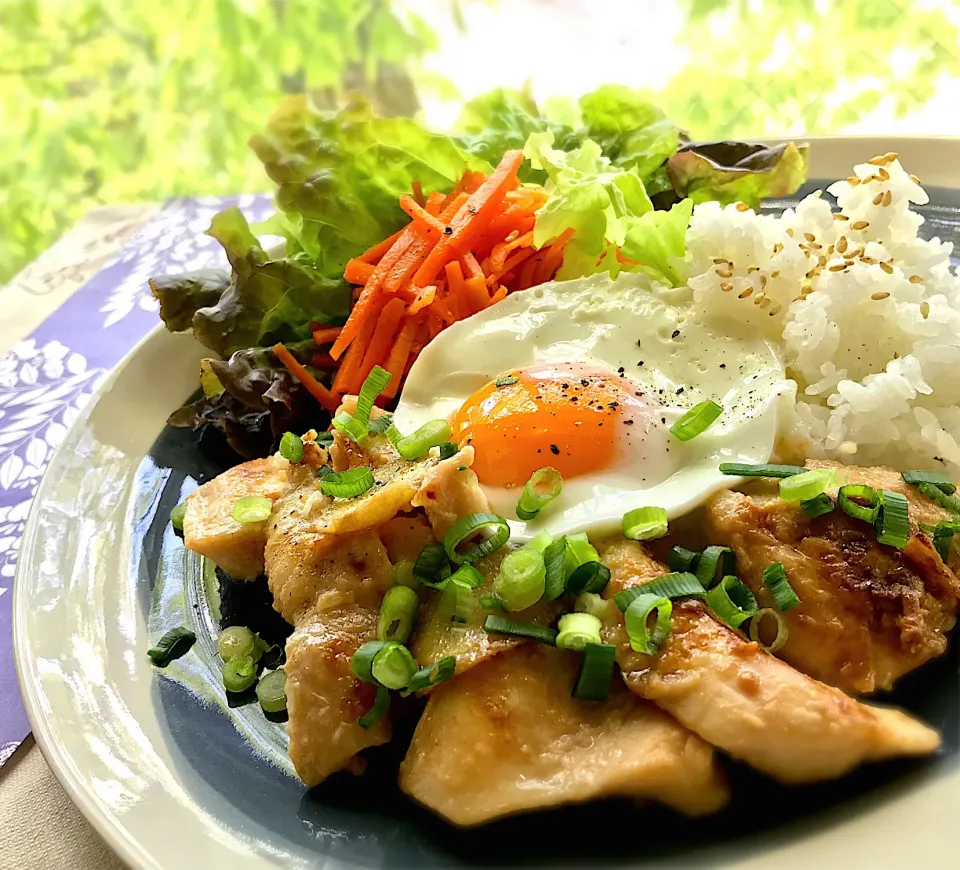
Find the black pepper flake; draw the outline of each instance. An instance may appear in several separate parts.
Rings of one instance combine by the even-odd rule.
[[[622,366],[620,366],[617,371],[622,376],[625,372],[625,368]]]
[[[684,393],[685,389],[684,387],[681,387],[676,390],[676,395],[680,395]]]
[[[615,408],[619,407],[619,403],[615,401],[613,401],[608,404],[608,407],[612,409],[617,409]]]
[[[638,348],[642,346],[641,342],[642,341],[638,339],[636,343]]]
[[[470,203],[467,207],[469,214],[475,215],[478,209],[476,204]]]
[[[550,447],[551,452],[555,455],[559,455],[560,451],[559,447],[555,444],[551,444]]]
[[[672,334],[671,338],[676,339],[680,334],[680,330],[676,328]]]
[[[585,387],[589,385],[589,381],[586,379],[580,379],[580,384]]]
[[[631,419],[627,419],[625,420],[624,421],[624,425],[633,425],[635,420]]]
[[[719,366],[719,368],[724,369],[726,368],[726,364],[722,363]]]
[[[644,361],[640,360],[637,364],[638,367],[642,367],[644,365]]]
[[[666,419],[665,417],[661,417],[661,422],[664,424],[666,424]]]
[[[569,383],[562,383],[561,385],[562,389],[566,390],[569,389]]]
[[[450,235],[454,232],[451,226],[448,225],[444,227],[443,233],[446,235]]]

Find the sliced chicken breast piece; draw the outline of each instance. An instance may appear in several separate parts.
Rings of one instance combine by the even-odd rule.
[[[276,502],[287,490],[290,465],[285,459],[276,456],[246,462],[232,468],[201,486],[186,498],[183,530],[185,547],[209,558],[235,579],[252,580],[263,573],[268,521],[253,523],[240,523],[233,519],[233,507],[239,499],[248,496],[262,496]]]
[[[570,694],[578,667],[576,654],[526,643],[433,690],[400,771],[400,787],[409,795],[457,825],[477,825],[505,815],[608,797],[622,797],[659,801],[690,815],[700,815],[718,810],[728,799],[728,789],[710,746],[654,706],[635,697],[616,682],[606,703],[574,700]]]
[[[752,590],[763,606],[772,606],[772,598],[763,583],[763,571],[770,563],[781,562],[801,603],[783,614],[789,628],[789,639],[778,655],[809,675],[854,694],[891,689],[897,679],[947,650],[947,633],[954,627],[960,595],[960,580],[941,559],[928,537],[919,530],[918,522],[937,523],[946,513],[889,469],[842,467],[839,472],[849,481],[906,493],[909,500],[914,533],[903,551],[877,542],[875,528],[838,510],[809,520],[797,504],[780,500],[775,487],[751,486],[749,494],[728,491],[716,495],[707,506],[710,541],[732,547],[737,555],[738,575]]]
[[[654,656],[644,656],[631,650],[621,614],[612,607],[604,622],[604,641],[618,645],[618,658],[626,684],[634,693],[655,703],[708,742],[786,784],[838,778],[863,762],[932,753],[941,743],[935,730],[899,711],[866,705],[801,673],[718,621],[698,600],[674,602],[671,632]],[[635,542],[620,541],[601,544],[599,549],[612,574],[604,596],[610,598],[622,589],[646,582],[665,571]]]

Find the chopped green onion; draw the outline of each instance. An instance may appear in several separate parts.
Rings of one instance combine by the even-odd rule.
[[[707,604],[720,620],[733,628],[737,628],[758,611],[757,602],[751,591],[735,576],[727,575],[719,583],[706,593],[705,599]]]
[[[941,472],[933,471],[910,470],[902,473],[902,477],[906,483],[917,486],[922,483],[932,484],[944,493],[948,495],[952,495],[956,492],[957,488],[956,484],[951,480],[949,476]]]
[[[420,582],[414,573],[414,561],[403,559],[394,564],[391,569],[391,581],[393,585],[399,585],[416,589],[420,584]]]
[[[610,570],[599,561],[584,562],[577,567],[566,581],[566,592],[573,595],[578,595],[582,593],[599,593],[603,591],[610,579]]]
[[[754,613],[750,619],[749,632],[750,639],[758,644],[768,652],[773,653],[782,648],[787,641],[789,634],[789,630],[784,618],[779,612],[771,608],[763,608]],[[769,616],[775,621],[777,628],[777,633],[774,639],[770,644],[766,644],[761,638],[760,633],[763,620]]]
[[[326,447],[333,443],[334,437],[332,432],[326,431],[318,433],[315,440],[315,443],[320,446]]]
[[[458,565],[476,562],[503,546],[509,539],[510,529],[506,520],[502,516],[486,513],[475,513],[462,518],[451,527],[444,537],[443,545],[449,559]],[[469,543],[470,539],[481,533],[488,533],[484,539],[475,543]],[[462,552],[457,548],[465,541],[469,544]]]
[[[448,459],[454,456],[458,451],[458,446],[452,442],[446,442],[439,445],[439,457],[442,461]]]
[[[502,560],[500,571],[493,584],[494,594],[499,597],[508,611],[519,611],[527,609],[541,599],[545,590],[545,566],[543,554],[531,549],[520,548],[511,552]]]
[[[386,714],[389,709],[391,699],[389,691],[384,686],[377,686],[375,701],[372,708],[365,714],[358,719],[358,724],[366,731],[375,724]]]
[[[665,536],[668,531],[668,521],[666,509],[657,507],[642,507],[627,512],[622,519],[623,536],[630,540],[641,541],[651,540]]]
[[[286,695],[285,691],[286,683],[285,669],[279,668],[264,675],[257,684],[256,691],[257,697],[262,709],[269,713],[278,713],[286,709]]]
[[[554,542],[552,537],[547,531],[540,531],[537,535],[524,545],[524,549],[533,549],[543,554],[549,545]]]
[[[376,680],[373,675],[372,670],[373,662],[377,654],[387,646],[388,641],[367,641],[356,650],[351,659],[351,665],[356,677],[365,682],[375,684]]]
[[[544,597],[548,600],[555,600],[563,594],[565,589],[565,561],[566,539],[562,537],[547,546],[543,553],[545,569],[545,586]]]
[[[392,424],[393,420],[393,415],[389,413],[383,413],[378,416],[371,418],[368,427],[369,434],[374,435],[384,435]]]
[[[700,557],[700,553],[680,546],[674,546],[671,550],[668,556],[668,564],[672,571],[677,572],[694,572]]]
[[[571,695],[579,700],[606,701],[612,680],[615,661],[616,649],[615,645],[591,643],[584,647],[576,680]]]
[[[801,502],[801,508],[804,514],[807,518],[812,519],[832,512],[835,508],[835,502],[825,492],[812,498]]]
[[[720,472],[727,475],[750,477],[785,478],[804,473],[805,469],[801,466],[776,464],[759,464],[723,463],[719,466]]]
[[[245,691],[253,685],[257,678],[257,664],[250,655],[233,657],[225,662],[222,667],[222,679],[225,689],[232,693],[240,693]]]
[[[862,484],[849,484],[841,487],[838,492],[838,504],[843,511],[852,517],[874,524],[879,510],[879,500],[877,492],[872,487]],[[853,499],[857,499],[869,502],[868,506],[861,505]]]
[[[403,694],[408,694],[430,688],[445,682],[454,676],[456,667],[456,656],[446,656],[428,666],[419,669],[411,679],[409,685]]]
[[[412,574],[419,581],[432,585],[441,571],[447,564],[446,553],[442,544],[438,543],[429,543],[423,547],[412,567]]]
[[[787,501],[805,501],[817,497],[832,485],[835,475],[834,471],[830,469],[815,469],[781,479],[779,485],[780,498]]]
[[[736,558],[732,549],[728,547],[716,546],[709,546],[701,553],[695,573],[705,590],[710,588],[720,576],[736,574]]]
[[[701,434],[723,414],[723,407],[710,399],[699,403],[687,412],[676,422],[670,428],[671,434],[681,442],[687,442]]]
[[[319,480],[319,488],[323,494],[337,498],[345,499],[360,496],[374,487],[374,479],[371,468],[364,466],[348,469],[342,472],[328,474]]]
[[[544,467],[535,471],[525,485],[518,502],[516,512],[518,518],[524,521],[528,521],[536,517],[539,513],[543,509],[559,496],[562,490],[562,479],[560,473],[552,467]]]
[[[396,442],[395,447],[402,458],[409,461],[413,461],[425,456],[432,447],[436,447],[450,440],[451,429],[446,420],[439,419],[426,423],[410,435],[402,437]]]
[[[938,504],[942,507],[954,513],[960,513],[960,498],[954,495],[944,492],[939,486],[929,483],[921,483],[917,486],[921,493]]]
[[[339,431],[343,433],[356,442],[362,441],[367,434],[368,430],[364,424],[347,411],[339,411],[332,419],[332,425]]]
[[[770,592],[777,610],[786,611],[799,604],[800,600],[791,585],[781,562],[776,562],[766,566],[763,572],[763,583]]]
[[[672,604],[668,598],[650,594],[639,594],[630,604],[625,613],[625,624],[631,647],[634,651],[649,655],[654,655],[661,644],[669,634],[671,629]],[[652,631],[647,627],[651,614],[655,615],[655,623]]]
[[[633,601],[641,595],[648,594],[674,599],[704,595],[704,588],[696,576],[688,572],[676,572],[660,576],[646,583],[641,583],[620,591],[612,598],[621,612],[625,612]]]
[[[304,443],[301,437],[292,432],[288,431],[282,435],[279,447],[279,452],[283,458],[293,463],[300,463],[304,454]]]
[[[261,496],[247,496],[237,500],[233,507],[232,516],[235,521],[242,524],[261,522],[269,519],[274,503],[268,498]]]
[[[520,622],[498,614],[491,614],[486,617],[483,627],[489,633],[503,634],[532,640],[549,645],[554,645],[558,633],[556,629],[534,623],[528,623]]]
[[[173,508],[170,512],[170,521],[173,528],[177,531],[182,532],[186,511],[185,503],[180,503]]]
[[[412,632],[419,604],[419,600],[416,592],[408,586],[398,585],[388,589],[382,601],[378,620],[377,639],[383,641],[393,641],[405,644]]]
[[[481,608],[489,610],[496,610],[504,613],[506,609],[501,599],[495,596],[481,598],[480,600]]]
[[[192,630],[180,626],[166,632],[147,653],[153,664],[159,667],[165,667],[172,661],[185,655],[196,641],[196,635]]]
[[[407,648],[402,644],[395,642],[387,642],[373,657],[370,670],[373,678],[378,684],[392,690],[398,690],[406,687],[418,669],[417,663]]]
[[[506,386],[510,386],[519,382],[519,378],[515,376],[500,376],[495,381],[495,386],[499,388]]]
[[[473,594],[473,586],[457,578],[456,573],[445,581],[442,592],[443,596],[443,604],[445,611],[449,616],[449,621],[464,624],[470,620],[475,608],[475,602]]]
[[[598,644],[602,643],[600,633],[602,626],[600,619],[587,613],[575,612],[561,616],[558,623],[558,634],[556,638],[556,644],[558,648],[577,651],[583,650],[587,644]]]
[[[450,575],[449,580],[461,583],[472,589],[479,588],[485,581],[485,577],[478,569],[471,565],[462,565],[454,573]]]
[[[600,558],[597,550],[589,541],[586,533],[577,533],[566,536],[566,541],[564,567],[565,579],[569,578],[580,565],[590,562],[599,562]]]
[[[585,592],[577,596],[574,603],[575,611],[588,613],[596,617],[601,620],[605,619],[609,612],[610,606],[610,601],[595,593]]]
[[[880,504],[880,509],[877,521],[877,539],[880,544],[892,546],[901,549],[905,548],[910,537],[909,507],[907,498],[903,494],[881,489],[879,494]]]
[[[363,426],[364,434],[368,431],[371,413],[375,402],[379,395],[388,385],[392,377],[391,373],[382,368],[378,365],[374,365],[364,381],[357,398],[354,418]]]
[[[943,520],[935,526],[923,525],[921,527],[925,532],[931,536],[934,546],[944,563],[947,563],[950,555],[951,541],[954,535],[960,533],[960,521],[956,520]]]
[[[398,444],[402,439],[403,435],[395,425],[392,418],[384,433],[395,450]]]
[[[223,630],[218,639],[218,653],[222,660],[226,661],[239,656],[250,656],[255,662],[259,661],[263,654],[270,647],[248,628],[243,626],[230,626]]]

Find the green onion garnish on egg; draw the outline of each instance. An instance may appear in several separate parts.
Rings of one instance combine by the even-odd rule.
[[[600,619],[588,613],[577,612],[565,614],[559,619],[556,646],[562,649],[581,651],[589,644],[601,644],[601,638],[600,632],[602,627]]]
[[[185,655],[192,647],[196,640],[196,635],[192,630],[180,626],[166,632],[147,653],[153,664],[159,667],[165,667],[172,661]]]
[[[700,553],[685,548],[681,546],[674,546],[671,550],[668,556],[668,566],[675,572],[694,572],[700,557]]]
[[[246,691],[257,681],[257,664],[250,655],[245,656],[236,656],[223,663],[222,670],[222,681],[226,690],[232,693],[240,693]]]
[[[780,479],[779,488],[780,498],[786,501],[805,501],[817,497],[833,484],[835,474],[832,469],[816,469]]]
[[[736,558],[732,548],[720,546],[708,546],[700,555],[695,572],[704,589],[708,589],[723,576],[736,574]]]
[[[447,532],[444,537],[443,546],[449,559],[458,565],[476,562],[503,546],[510,538],[510,529],[506,519],[497,515],[486,513],[475,513],[459,519]],[[479,542],[471,540],[480,536]],[[465,542],[467,547],[460,548]]]
[[[177,531],[182,532],[186,511],[185,503],[180,503],[173,508],[170,512],[170,521],[173,528]]]
[[[911,470],[902,472],[902,477],[905,482],[912,485],[918,486],[923,483],[931,484],[935,486],[947,495],[953,495],[957,489],[956,485],[945,473],[934,471]]]
[[[382,601],[378,621],[377,636],[378,640],[406,643],[412,632],[419,604],[417,593],[410,586],[398,585],[387,590]]]
[[[670,428],[671,434],[681,442],[687,442],[700,435],[718,419],[723,413],[723,407],[710,399],[699,403],[687,412],[676,422]]]
[[[555,600],[563,594],[565,589],[565,563],[566,539],[562,537],[547,546],[543,553],[545,569],[545,584],[544,597],[548,600]]]
[[[666,509],[657,507],[641,507],[627,512],[622,519],[622,528],[624,536],[629,540],[642,541],[657,539],[666,535],[668,531],[668,521]]]
[[[386,387],[391,379],[391,374],[379,366],[375,365],[366,378],[358,395],[354,415],[344,411],[337,412],[332,422],[335,428],[347,435],[354,441],[359,442],[370,432],[370,417],[374,403],[379,395]]]
[[[794,465],[768,464],[721,463],[719,467],[720,472],[727,475],[750,477],[786,478],[806,472],[803,467]]]
[[[375,701],[373,707],[365,714],[358,719],[358,724],[366,731],[379,721],[389,710],[391,699],[389,690],[382,686],[378,686],[376,692]]]
[[[874,524],[879,511],[879,496],[873,488],[864,484],[849,484],[841,487],[838,492],[838,504],[843,511],[856,519],[862,520]],[[859,503],[867,501],[866,505]]]
[[[649,655],[655,654],[659,647],[669,634],[671,627],[672,604],[668,598],[651,594],[641,594],[634,598],[625,612],[625,624],[631,647],[634,651]],[[653,627],[649,628],[649,621],[652,616],[655,621]]]
[[[610,579],[610,570],[599,561],[591,561],[580,564],[567,579],[565,590],[568,594],[577,595],[585,593],[602,593]]]
[[[832,512],[835,508],[835,503],[828,495],[822,493],[812,498],[801,502],[801,509],[806,517],[812,519]]]
[[[445,442],[439,445],[439,459],[444,460],[451,458],[458,452],[458,448],[456,444],[452,442]]]
[[[960,513],[960,499],[955,495],[944,492],[942,488],[936,484],[923,482],[918,485],[918,490],[924,495],[944,508],[955,513]]]
[[[456,656],[446,656],[428,666],[419,669],[411,679],[408,688],[403,691],[404,695],[434,687],[448,680],[454,676],[456,667]]]
[[[458,572],[444,582],[442,593],[443,597],[442,601],[444,610],[451,622],[462,624],[468,623],[474,611],[476,603],[473,591],[473,586],[457,577]]]
[[[562,490],[562,479],[560,473],[552,467],[544,467],[535,471],[525,485],[522,492],[516,508],[517,517],[524,521],[532,520],[548,505],[559,496]]]
[[[527,609],[541,599],[545,591],[546,568],[543,554],[534,549],[521,548],[511,552],[502,561],[499,574],[494,582],[493,589],[494,593],[502,602],[507,611],[519,611]]]
[[[576,680],[571,695],[580,700],[605,701],[608,695],[613,676],[616,652],[616,648],[613,644],[590,643],[584,647]]]
[[[429,585],[434,585],[438,576],[447,563],[446,553],[442,544],[438,543],[429,543],[423,547],[412,567],[412,576],[418,580]]]
[[[731,627],[737,628],[759,610],[757,602],[750,590],[736,576],[728,575],[723,577],[721,581],[706,593],[705,599],[707,604],[720,620]]]
[[[910,537],[909,503],[907,499],[903,494],[881,489],[879,494],[880,508],[876,522],[878,543],[904,549]]]
[[[437,447],[450,441],[452,431],[446,420],[435,420],[424,424],[413,433],[399,438],[394,445],[397,451],[404,460],[411,461],[417,460],[425,456],[432,447]],[[388,438],[395,427],[391,427],[387,432]]]
[[[790,632],[783,617],[777,610],[770,608],[763,608],[755,612],[750,620],[749,629],[749,638],[768,652],[772,653],[778,651],[787,641]],[[761,631],[763,620],[769,617],[774,621],[777,631],[774,640],[769,644],[762,640]]]
[[[282,435],[279,447],[279,452],[283,458],[293,463],[300,463],[304,454],[304,443],[301,437],[292,432],[288,431]]]
[[[766,566],[763,572],[763,583],[770,592],[777,610],[786,611],[799,604],[800,600],[796,594],[790,583],[782,563],[776,562]]]
[[[554,645],[558,633],[556,629],[534,623],[528,623],[520,622],[498,614],[491,614],[486,617],[483,627],[486,632],[491,633],[503,634],[533,640],[548,645]]]
[[[284,668],[279,668],[262,676],[257,685],[256,690],[257,697],[262,709],[269,713],[280,713],[286,708],[286,677]]]

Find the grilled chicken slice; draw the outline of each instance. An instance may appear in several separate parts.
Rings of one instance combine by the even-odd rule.
[[[255,523],[238,523],[232,516],[234,506],[240,498],[250,496],[264,496],[275,502],[287,489],[290,463],[277,456],[245,462],[232,468],[201,486],[186,498],[183,529],[185,547],[211,559],[232,577],[243,580],[253,580],[264,571],[264,552],[267,536],[267,521]]]
[[[604,641],[618,645],[618,658],[626,684],[633,692],[654,702],[708,742],[784,783],[802,783],[839,777],[864,762],[896,757],[929,754],[940,745],[936,731],[897,710],[868,706],[801,673],[717,621],[698,600],[674,603],[671,633],[654,656],[643,656],[630,649],[621,615],[611,607],[605,619]],[[600,545],[601,553],[612,573],[604,597],[664,574],[666,570],[634,542],[620,541]]]
[[[474,565],[484,577],[485,583],[473,592],[478,605],[464,624],[451,622],[448,606],[441,595],[430,596],[422,607],[418,622],[418,627],[410,643],[411,651],[422,666],[427,666],[447,656],[454,656],[457,660],[456,673],[459,677],[477,665],[494,656],[516,647],[524,641],[512,636],[487,633],[482,626],[486,618],[493,612],[479,606],[480,599],[493,595],[493,583],[499,572],[503,558],[514,548],[508,544]],[[509,615],[519,621],[550,625],[560,612],[559,604],[542,599],[530,608]]]
[[[377,533],[370,531],[337,539],[335,546],[323,549],[294,545],[292,554],[302,557],[300,578],[312,577],[313,588],[323,590],[308,609],[299,611],[295,630],[286,644],[286,687],[288,715],[289,753],[299,777],[309,786],[316,785],[341,768],[358,769],[354,756],[363,749],[388,742],[392,734],[387,716],[365,731],[357,722],[374,704],[374,687],[358,680],[352,670],[351,656],[364,642],[375,640],[380,602],[390,583],[390,563]]]
[[[710,746],[652,705],[633,696],[616,683],[606,703],[579,701],[569,695],[578,669],[575,654],[526,643],[433,690],[400,771],[400,788],[420,802],[460,826],[476,825],[508,814],[616,796],[659,801],[693,816],[718,810],[728,799],[727,788]]]
[[[909,498],[913,534],[904,550],[878,544],[873,527],[840,511],[808,520],[798,505],[780,500],[775,486],[753,486],[750,493],[722,492],[707,504],[710,541],[732,547],[737,555],[738,574],[765,607],[773,602],[761,579],[766,565],[781,562],[801,603],[784,614],[789,630],[789,639],[778,655],[811,676],[854,694],[890,689],[898,678],[946,651],[948,632],[954,627],[960,595],[960,582],[919,528],[917,523],[936,524],[948,514],[903,481],[899,474],[888,469],[843,467],[840,472],[851,482],[902,492]],[[823,467],[829,463],[811,462],[810,467]]]

